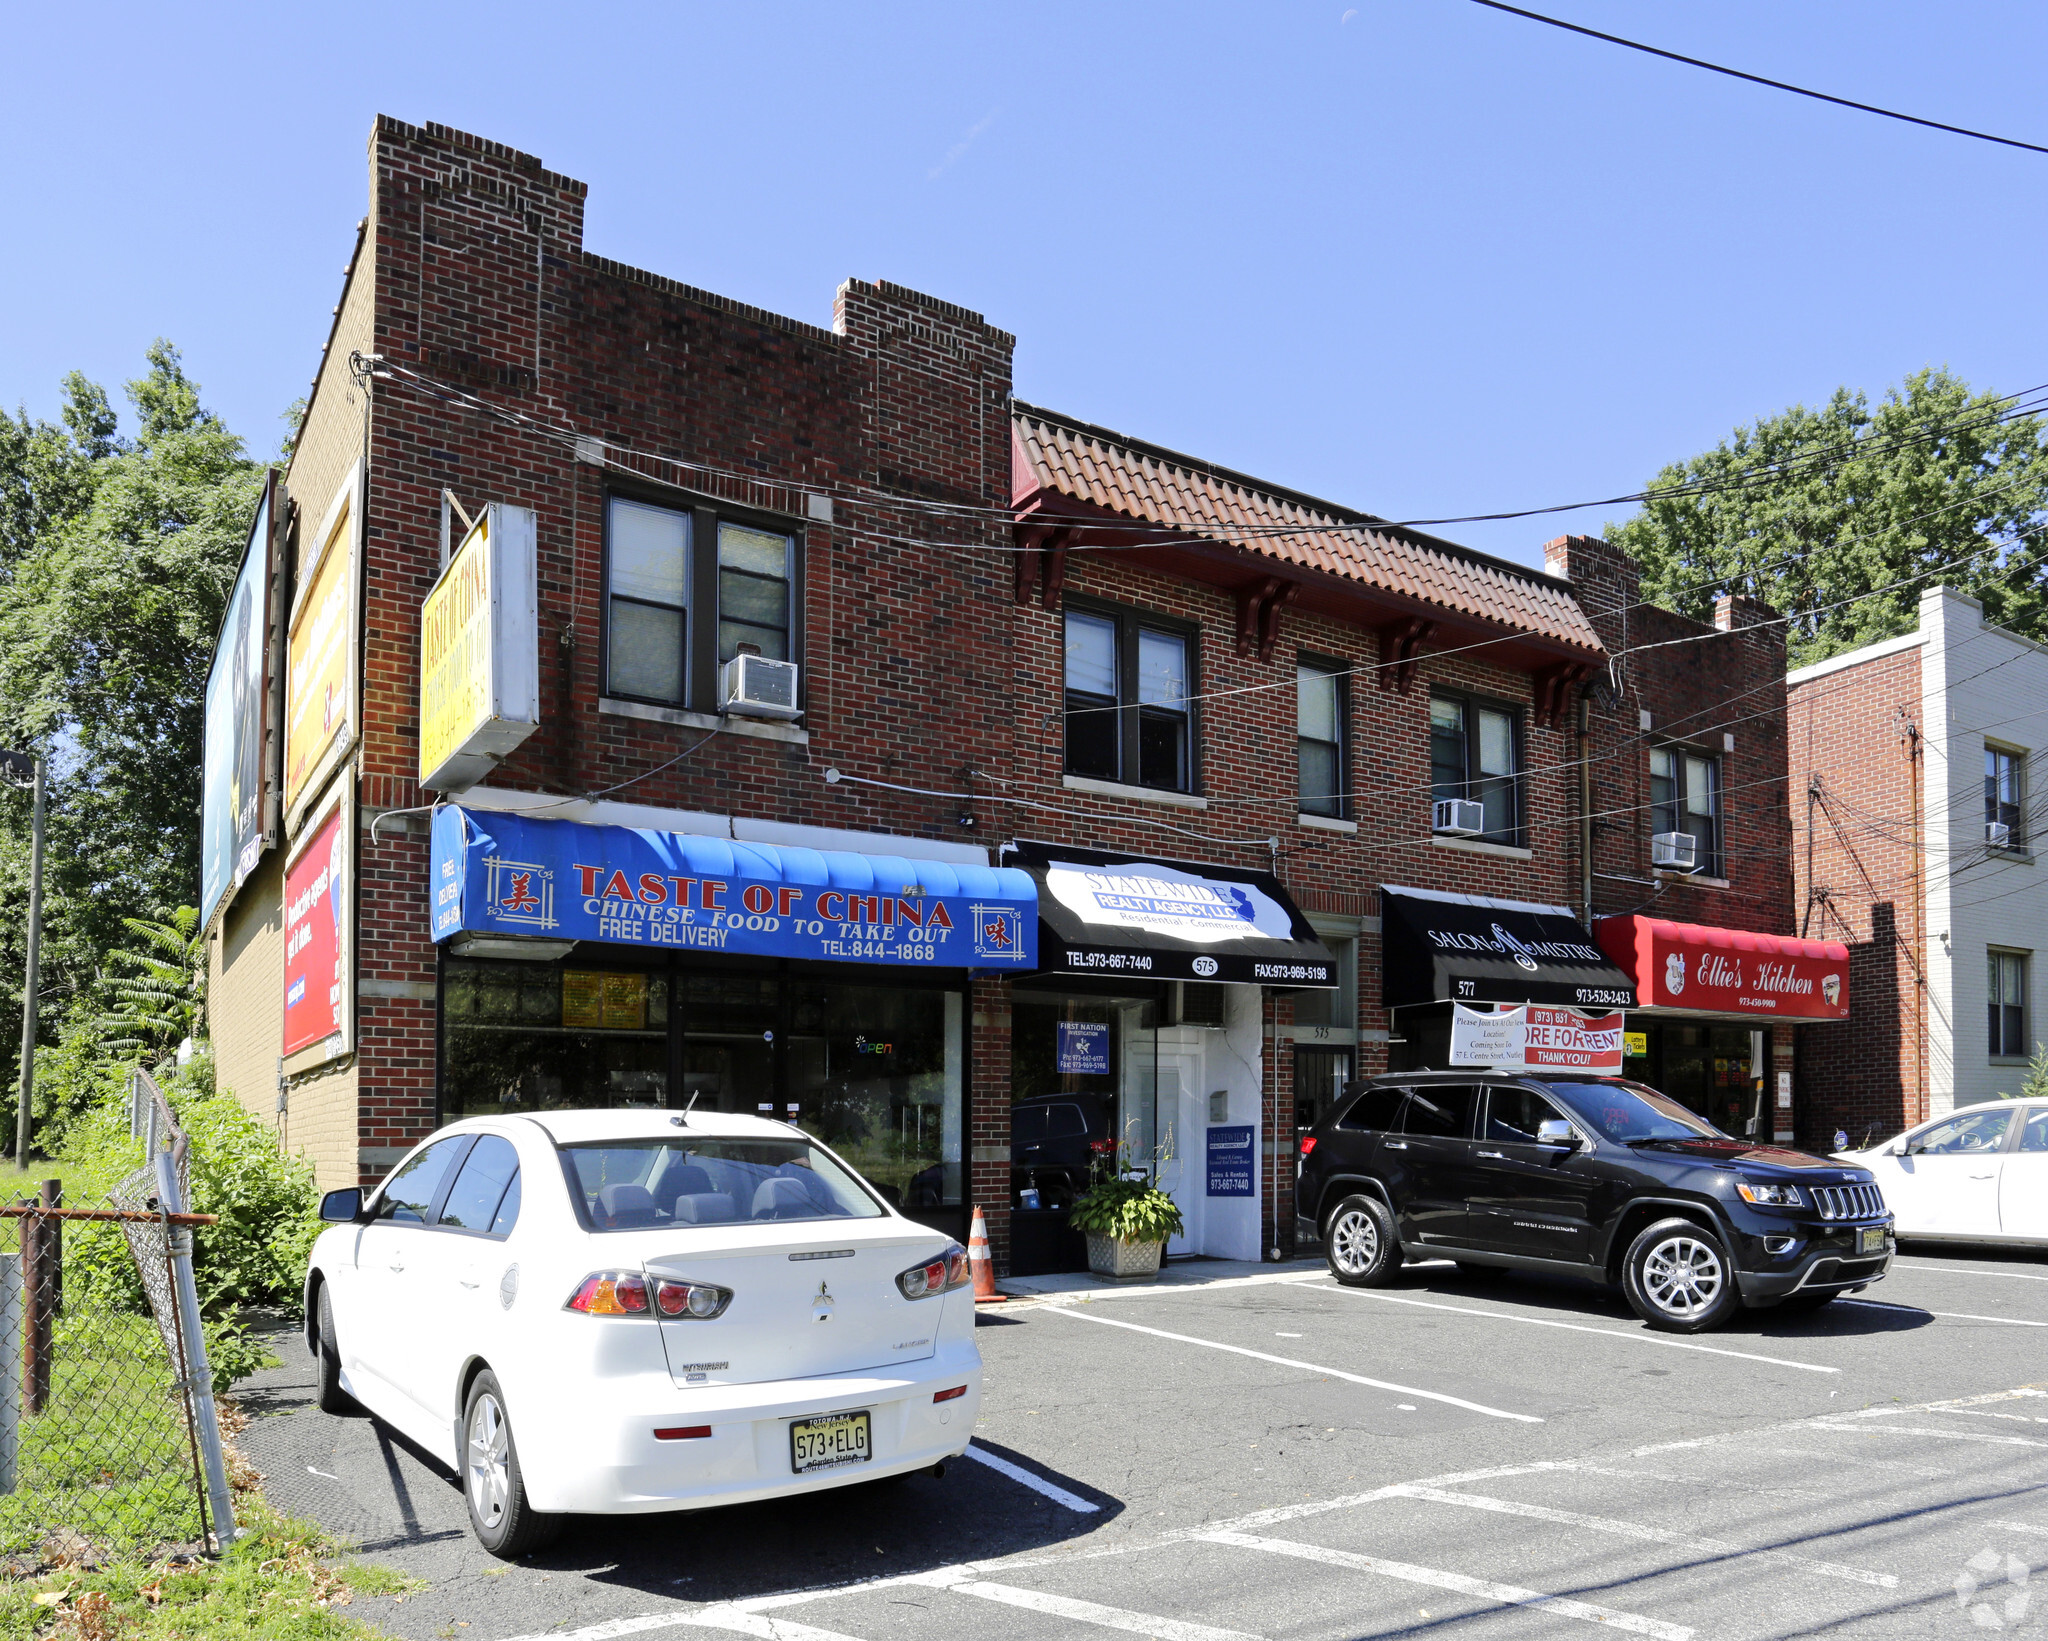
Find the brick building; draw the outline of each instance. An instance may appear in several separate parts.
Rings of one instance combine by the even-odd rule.
[[[597,258],[582,247],[583,186],[493,142],[382,118],[370,138],[370,199],[286,483],[279,835],[224,900],[212,948],[219,1078],[315,1160],[325,1185],[381,1177],[417,1139],[454,1117],[606,1103],[773,1111],[821,1135],[918,1216],[957,1231],[983,1206],[1001,1264],[1071,1261],[1064,1211],[1095,1139],[1118,1133],[1154,1162],[1190,1219],[1171,1251],[1257,1257],[1292,1246],[1295,1129],[1352,1075],[1428,1061],[1458,997],[1513,1002],[1525,968],[1591,1005],[1646,987],[1632,948],[1604,957],[1582,920],[1650,911],[1707,938],[1789,934],[1781,651],[1733,612],[1715,629],[1640,606],[1627,560],[1582,537],[1555,545],[1550,574],[1507,563],[1012,399],[1011,337],[964,308],[885,283],[845,283],[823,329]],[[427,789],[448,717],[443,619],[486,547],[506,581],[459,616],[526,693],[495,705],[493,755]],[[1478,967],[1384,965],[1387,927],[1475,914],[1494,929]],[[1651,1023],[1653,1063],[1709,1108],[1719,1050],[1677,1038],[1712,1021],[1697,1006]],[[1709,872],[1652,873],[1645,819],[1654,803],[1704,832]],[[1695,816],[1653,780],[1685,751],[1704,769]],[[785,716],[739,675],[795,682]]]
[[[2034,865],[2029,749],[2048,740],[2048,650],[1985,622],[1976,600],[1938,586],[1922,593],[1916,630],[1799,669],[1789,676],[1793,812],[1804,830],[1792,856],[1803,923],[1848,943],[1858,1004],[1852,1020],[1806,1034],[1799,1067],[1810,1105],[1801,1139],[1828,1144],[1837,1128],[1858,1145],[1960,1106],[2017,1092],[2039,1034],[2033,957],[2048,908]]]

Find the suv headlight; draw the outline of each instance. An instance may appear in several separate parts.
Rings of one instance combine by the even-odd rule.
[[[1764,1182],[1738,1182],[1735,1189],[1744,1200],[1754,1205],[1777,1207],[1802,1207],[1806,1205],[1804,1196],[1796,1185]]]

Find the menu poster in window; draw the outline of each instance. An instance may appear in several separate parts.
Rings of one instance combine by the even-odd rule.
[[[1057,1071],[1063,1075],[1103,1075],[1109,1073],[1109,1022],[1070,1022],[1062,1021],[1057,1024]]]
[[[299,582],[286,641],[287,673],[284,798],[288,827],[294,825],[327,776],[355,743],[358,651],[357,566],[359,467],[346,479],[311,543],[301,542]]]
[[[561,1017],[563,1026],[578,1029],[619,1030],[643,1030],[647,1022],[648,983],[645,974],[601,971],[564,971],[562,975]]]
[[[288,859],[284,880],[284,930],[285,936],[283,1053],[293,1069],[337,1058],[349,1051],[351,1000],[350,918],[353,878],[351,804],[352,783],[344,778],[331,801],[310,821]]]

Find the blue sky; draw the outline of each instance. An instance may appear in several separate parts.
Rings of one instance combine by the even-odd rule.
[[[17,7],[10,20],[0,272],[0,402],[49,415],[67,368],[119,383],[159,333],[177,341],[211,404],[262,450],[311,376],[365,195],[364,142],[374,113],[446,123],[511,144],[590,184],[587,244],[596,252],[820,324],[842,277],[885,277],[974,308],[1016,334],[1019,396],[1394,518],[1475,513],[1622,493],[1754,417],[1848,384],[1876,391],[1929,363],[2006,392],[2048,380],[2048,309],[2039,296],[2048,158],[1898,125],[1654,60],[1455,0],[930,5],[157,7]],[[1846,96],[2047,143],[2048,7],[1990,0],[1941,7],[1890,0],[1722,0],[1711,6],[1548,0],[1555,15]],[[1612,508],[1546,521],[1449,526],[1442,533],[1532,563],[1546,534],[1598,526]]]

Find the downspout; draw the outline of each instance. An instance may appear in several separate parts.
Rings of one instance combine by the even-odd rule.
[[[1580,698],[1578,736],[1581,897],[1587,929],[1591,929],[1594,917],[1593,890],[1594,870],[1592,853],[1593,837],[1593,819],[1591,757],[1591,693],[1588,689]]]

